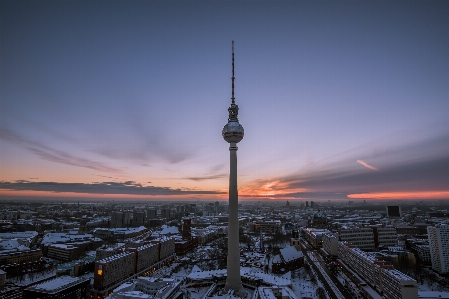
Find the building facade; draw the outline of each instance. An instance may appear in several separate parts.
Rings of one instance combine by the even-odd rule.
[[[427,227],[430,250],[432,269],[433,269],[441,274],[449,274],[449,225],[441,224],[437,226],[431,226]]]
[[[413,279],[399,271],[394,269],[393,265],[389,265],[384,261],[376,259],[374,255],[366,253],[353,245],[343,242],[338,242],[338,255],[341,260],[360,276],[370,285],[383,295],[384,298],[395,299],[418,299],[418,288],[416,280]]]

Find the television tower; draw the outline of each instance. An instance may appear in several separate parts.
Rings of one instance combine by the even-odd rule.
[[[235,294],[242,290],[242,285],[240,273],[240,261],[239,238],[238,205],[237,174],[237,153],[238,147],[235,145],[242,140],[244,135],[244,130],[238,121],[238,105],[235,104],[234,89],[234,41],[232,41],[232,91],[231,104],[228,110],[229,115],[228,122],[224,127],[222,131],[222,136],[230,145],[229,149],[230,153],[230,171],[229,182],[228,233],[228,245],[227,268],[227,278],[225,288],[226,291],[233,290]]]

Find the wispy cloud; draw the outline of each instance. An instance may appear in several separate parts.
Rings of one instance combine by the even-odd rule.
[[[379,171],[379,169],[371,165],[370,165],[362,160],[357,160],[356,162],[366,167],[367,168],[368,168],[375,171]]]
[[[204,194],[223,194],[223,192],[200,190],[195,190],[173,189],[168,187],[146,186],[133,181],[117,182],[99,182],[87,184],[88,183],[69,183],[47,182],[34,182],[23,180],[11,182],[1,181],[0,184],[0,189],[22,191],[41,191],[61,193],[67,192],[74,193],[97,194],[106,194],[110,195],[114,194],[133,195],[163,196],[174,195],[184,195],[193,194],[197,195]]]
[[[51,148],[47,146],[40,142],[24,138],[10,130],[4,127],[0,127],[0,139],[17,144],[21,146],[29,151],[45,160],[57,163],[73,166],[85,168],[105,172],[122,173],[122,170],[118,169],[119,168],[110,167],[100,162],[94,161],[81,157],[73,155],[63,151]]]
[[[378,192],[389,193],[406,191],[413,192],[421,192],[438,191],[438,194],[447,194],[443,191],[449,191],[449,135],[445,134],[434,138],[378,152],[371,155],[365,154],[364,156],[382,166],[382,171],[360,159],[356,162],[374,171],[367,171],[353,166],[354,164],[350,158],[344,159],[335,164],[324,166],[320,168],[310,169],[284,176],[272,178],[268,180],[256,180],[246,186],[244,195],[251,196],[264,196],[269,193],[272,198],[286,198],[290,197],[299,198],[346,198],[351,194],[374,193]]]
[[[217,174],[213,175],[200,176],[190,177],[185,177],[181,179],[184,179],[196,181],[212,180],[219,179],[227,177],[227,174]]]

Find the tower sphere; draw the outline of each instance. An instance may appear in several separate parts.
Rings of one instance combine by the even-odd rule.
[[[243,138],[244,134],[244,130],[242,126],[238,121],[229,121],[224,127],[222,131],[222,135],[225,140],[229,143],[236,143],[240,142]]]

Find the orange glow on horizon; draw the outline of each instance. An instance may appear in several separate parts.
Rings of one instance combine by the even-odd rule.
[[[407,191],[403,192],[399,191],[397,192],[377,192],[369,193],[349,194],[347,198],[358,199],[380,199],[378,200],[387,199],[431,199],[429,198],[436,199],[445,199],[449,198],[449,191],[419,191],[413,192]]]
[[[87,193],[65,192],[34,191],[26,190],[6,190],[2,189],[4,190],[0,190],[0,197],[19,197],[42,198],[48,197],[49,198],[83,198],[90,199],[88,198],[97,199],[164,199],[190,199],[192,200],[205,198],[208,199],[220,199],[228,196],[225,194],[190,194],[168,195],[146,195],[124,194],[103,194]]]

